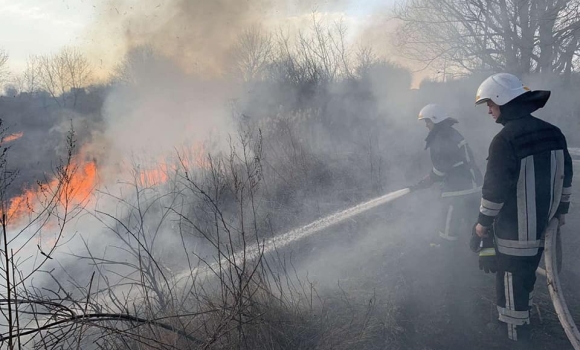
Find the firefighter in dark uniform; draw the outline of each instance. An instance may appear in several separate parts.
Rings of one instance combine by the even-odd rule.
[[[481,192],[482,175],[475,163],[472,151],[463,136],[452,126],[459,121],[448,116],[440,106],[435,104],[430,104],[421,109],[418,120],[424,120],[429,131],[425,148],[430,150],[430,155],[433,166],[432,171],[417,184],[411,188],[412,190],[429,187],[436,182],[441,183],[442,193],[441,192],[442,212],[441,221],[439,229],[439,237],[447,241],[456,241],[461,233],[469,232],[474,218],[473,209],[479,207],[479,199]]]
[[[531,115],[535,111],[544,107],[550,95],[550,91],[531,91],[515,76],[504,72],[490,76],[482,83],[477,91],[476,104],[487,103],[491,116],[504,127],[493,139],[490,145],[488,161],[483,185],[479,217],[474,229],[473,239],[481,241],[480,268],[488,272],[496,272],[497,307],[500,321],[507,324],[508,337],[513,340],[529,336],[529,329],[525,326],[530,323],[529,312],[536,277],[535,273],[543,252],[544,232],[550,220],[556,216],[562,225],[569,206],[573,171],[571,158],[568,152],[565,138],[560,129]]]

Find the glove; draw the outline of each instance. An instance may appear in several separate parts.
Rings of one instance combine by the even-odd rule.
[[[475,252],[479,253],[479,269],[484,271],[486,273],[497,273],[497,260],[493,236],[492,232],[488,232],[488,237],[479,237],[476,233],[474,224],[472,231],[472,236],[470,242],[470,249]]]
[[[424,189],[428,188],[432,186],[433,182],[430,176],[428,175],[423,178],[416,184],[409,187],[410,190],[413,191]]]
[[[493,247],[493,240],[490,238],[483,238],[482,241],[482,245],[486,245],[485,240],[491,240],[491,247],[482,248],[479,253],[479,269],[484,271],[486,273],[497,273],[497,259],[496,254],[495,247]]]

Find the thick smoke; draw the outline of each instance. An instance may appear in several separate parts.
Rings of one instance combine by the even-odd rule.
[[[132,156],[149,157],[149,161],[163,161],[164,158],[195,147],[205,156],[207,152],[223,150],[206,148],[201,145],[210,140],[226,139],[227,134],[235,130],[231,123],[228,102],[230,86],[220,81],[211,82],[198,80],[186,74],[169,59],[150,58],[137,62],[132,62],[133,75],[134,80],[126,84],[121,84],[112,87],[106,100],[103,111],[106,127],[103,134],[107,140],[108,156],[103,160],[115,162],[126,160]]]
[[[132,49],[143,45],[150,46],[179,64],[184,71],[206,77],[210,76],[223,75],[232,61],[231,48],[242,32],[252,26],[259,25],[275,30],[279,29],[281,23],[293,23],[300,26],[309,20],[310,15],[314,12],[320,13],[341,11],[352,1],[346,0],[335,0],[320,2],[312,0],[291,1],[281,0],[263,0],[241,1],[229,0],[203,1],[197,0],[193,1],[181,0],[156,1],[150,0],[136,2],[127,0],[110,0],[105,4],[97,5],[99,14],[94,25],[88,29],[88,34],[92,39],[86,47],[94,56],[113,66],[118,58]]]

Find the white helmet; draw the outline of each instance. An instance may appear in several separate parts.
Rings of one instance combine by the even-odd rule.
[[[524,86],[522,82],[514,75],[507,73],[499,73],[491,76],[482,82],[477,91],[476,96],[476,105],[484,103],[490,100],[496,104],[502,106],[519,96],[530,90],[528,87]]]
[[[423,107],[419,113],[418,120],[430,119],[434,124],[438,124],[449,117],[442,107],[436,104],[429,104]]]

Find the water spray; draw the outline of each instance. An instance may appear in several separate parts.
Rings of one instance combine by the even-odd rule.
[[[266,240],[262,243],[257,243],[247,247],[245,251],[240,251],[230,256],[221,259],[221,264],[224,265],[231,261],[254,260],[260,256],[285,247],[292,243],[296,242],[359,214],[402,197],[411,192],[411,189],[407,188],[392,192],[333,214],[324,217],[306,225]],[[179,279],[189,276],[193,273],[204,276],[219,265],[215,263],[208,267],[197,268],[192,271],[188,271],[176,276]]]

